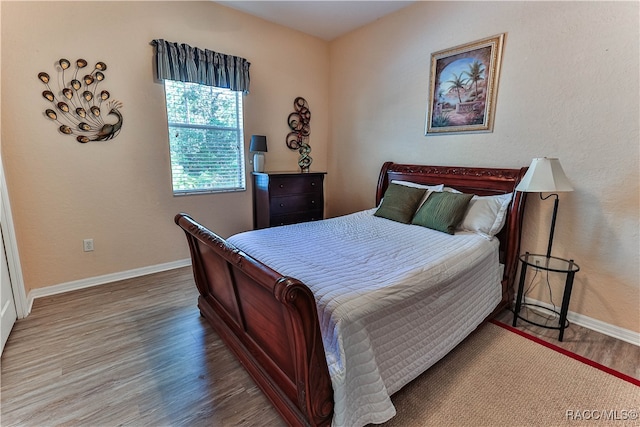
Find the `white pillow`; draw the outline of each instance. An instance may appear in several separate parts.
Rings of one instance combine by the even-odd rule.
[[[443,184],[435,185],[428,185],[420,184],[408,181],[398,180],[392,180],[391,183],[402,185],[414,188],[426,189],[432,191],[439,192],[443,191],[444,186]]]
[[[434,185],[428,185],[416,183],[408,181],[398,180],[392,180],[391,183],[405,186],[414,188],[425,189],[427,190],[424,196],[418,206],[418,209],[420,209],[429,196],[434,192],[442,192],[444,188],[444,184]]]
[[[506,220],[507,209],[512,198],[512,193],[492,196],[475,196],[471,199],[464,217],[458,229],[474,232],[490,240],[502,229]]]
[[[445,191],[453,193],[462,194],[462,192],[450,187],[445,187],[444,186],[443,191]]]

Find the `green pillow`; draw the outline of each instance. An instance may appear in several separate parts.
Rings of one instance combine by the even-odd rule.
[[[430,195],[412,219],[411,223],[447,233],[454,234],[456,228],[463,218],[469,203],[473,196],[472,194],[455,193],[444,191],[442,192],[435,192]]]
[[[426,192],[426,189],[415,188],[397,184],[391,183],[385,192],[383,200],[380,206],[374,214],[376,216],[407,224],[411,221],[422,199]]]

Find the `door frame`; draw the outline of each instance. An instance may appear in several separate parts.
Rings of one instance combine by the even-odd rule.
[[[5,250],[16,309],[17,317],[22,318],[26,317],[29,313],[27,298],[19,255],[12,214],[11,210],[1,154],[0,155],[0,214],[2,218],[0,224],[5,246]]]

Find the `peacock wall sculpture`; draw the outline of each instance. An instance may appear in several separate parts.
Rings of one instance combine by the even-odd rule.
[[[57,67],[58,75],[56,92],[52,91],[50,75],[45,72],[40,72],[37,77],[46,86],[46,90],[42,92],[42,96],[51,103],[51,108],[47,108],[44,112],[48,118],[58,123],[58,130],[63,134],[76,136],[76,140],[81,143],[86,143],[92,141],[107,141],[116,137],[122,128],[123,122],[123,117],[120,111],[123,103],[111,99],[110,92],[104,89],[99,85],[105,80],[105,72],[108,66],[103,62],[97,62],[91,72],[86,73],[84,69],[89,65],[85,59],[77,59],[75,63],[75,70],[69,81],[64,73],[72,73],[70,61],[63,58],[58,61]],[[112,123],[105,122],[104,116],[114,116],[116,121]],[[85,75],[78,80],[78,75]],[[113,121],[111,117],[109,121]]]

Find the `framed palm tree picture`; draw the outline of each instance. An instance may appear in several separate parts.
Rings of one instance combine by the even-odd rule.
[[[505,33],[431,54],[430,90],[428,103],[425,135],[453,133],[492,132],[503,44]]]

